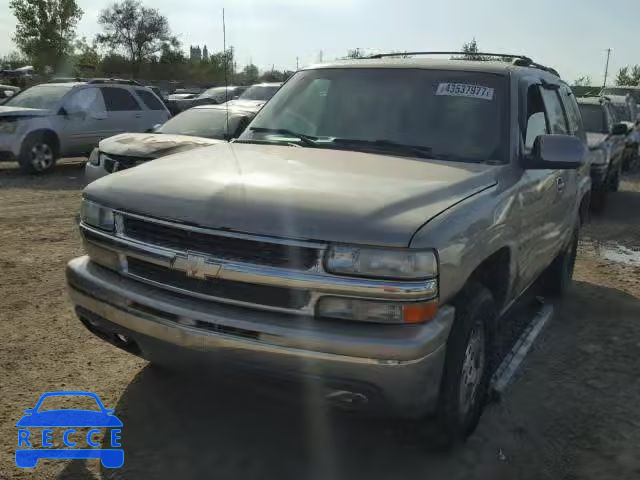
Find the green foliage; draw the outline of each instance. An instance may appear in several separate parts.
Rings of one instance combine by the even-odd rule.
[[[640,85],[640,65],[636,65],[628,68],[628,66],[620,69],[616,77],[616,84],[620,86],[636,86]]]
[[[3,57],[0,60],[0,68],[4,68],[13,69],[21,67],[26,65],[29,61],[27,57],[16,51],[14,51]]]
[[[13,40],[24,55],[32,60],[35,67],[41,71],[46,66],[57,68],[65,61],[65,57],[71,53],[73,41],[75,37],[75,28],[83,13],[74,0],[11,0],[9,5],[15,15],[17,22]]]
[[[168,20],[157,9],[144,7],[138,0],[124,0],[120,3],[115,2],[112,6],[103,10],[99,16],[98,21],[104,32],[96,36],[96,41],[100,44],[105,46],[113,52],[123,52],[131,62],[131,70],[134,75],[138,74],[143,63],[150,60],[168,47],[179,48],[179,43],[176,37],[171,35]]]
[[[592,80],[590,76],[586,75],[587,76],[581,76],[576,79],[573,84],[573,86],[580,86],[587,87],[592,85]]]

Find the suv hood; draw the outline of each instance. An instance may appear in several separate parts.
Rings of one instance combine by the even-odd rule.
[[[169,156],[98,180],[85,189],[85,197],[107,206],[150,216],[207,227],[278,237],[406,247],[420,226],[454,204],[495,184],[496,166],[414,159],[395,156],[323,149],[230,143]]]
[[[49,110],[43,109],[39,109],[20,107],[4,106],[0,106],[0,115],[5,117],[9,116],[13,117],[18,116],[25,116],[29,117],[40,116],[48,116],[53,114],[53,112]]]
[[[213,145],[226,142],[221,140],[192,136],[183,135],[161,134],[137,133],[125,133],[108,138],[99,142],[99,150],[104,153],[108,154],[137,157],[153,159],[175,153],[200,147]]]
[[[608,136],[607,134],[599,133],[587,132],[587,142],[590,149],[596,148],[600,146],[607,140]]]

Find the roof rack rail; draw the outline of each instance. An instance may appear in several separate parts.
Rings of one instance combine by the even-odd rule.
[[[523,55],[506,53],[474,52],[472,53],[460,51],[419,51],[417,52],[400,52],[375,54],[367,57],[363,57],[363,59],[378,59],[390,57],[424,55],[472,55],[482,57],[495,57],[508,59],[512,59],[512,64],[516,66],[535,68],[548,72],[558,77],[560,77],[559,73],[554,69],[535,62],[529,57]]]
[[[95,78],[88,80],[88,84],[105,84],[109,83],[116,84],[131,85],[142,86],[142,84],[135,80],[126,79],[110,78]]]
[[[425,55],[469,55],[469,52],[457,51],[419,51],[415,52],[400,52],[376,54],[363,58],[366,59],[378,59],[388,57],[406,56]],[[473,52],[472,55],[510,58],[516,58],[526,60],[532,62],[530,58],[522,55],[512,54],[504,54],[480,52]]]
[[[47,83],[63,83],[82,82],[86,82],[87,80],[86,78],[78,77],[55,77],[47,81]]]

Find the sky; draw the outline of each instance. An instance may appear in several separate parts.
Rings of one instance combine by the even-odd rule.
[[[564,79],[571,82],[579,76],[588,75],[596,85],[602,84],[607,50],[611,47],[610,81],[621,66],[640,64],[640,0],[620,0],[610,5],[597,0],[452,0],[231,0],[142,0],[146,5],[155,7],[168,17],[171,28],[188,53],[189,45],[206,44],[210,52],[223,50],[221,11],[225,7],[228,45],[234,45],[239,68],[253,61],[260,69],[295,69],[297,61],[302,66],[344,56],[348,49],[359,47],[372,51],[457,50],[474,36],[483,51],[522,54],[532,57],[536,61],[556,68]],[[97,20],[99,11],[113,2],[102,0],[76,0],[85,13],[77,28],[77,34],[92,39],[100,30]],[[11,39],[16,24],[7,0],[0,0],[0,56],[16,49]]]

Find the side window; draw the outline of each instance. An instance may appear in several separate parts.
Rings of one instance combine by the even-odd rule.
[[[609,132],[611,132],[613,125],[617,122],[617,118],[614,111],[610,104],[605,103],[604,106],[605,113],[607,126]]]
[[[164,105],[157,98],[152,92],[140,89],[135,89],[136,93],[142,100],[146,106],[149,110],[163,111],[165,110]]]
[[[103,94],[106,107],[108,111],[132,111],[141,110],[140,106],[136,100],[127,89],[115,87],[101,87],[100,89]]]
[[[570,132],[573,135],[583,140],[586,140],[586,136],[583,125],[581,114],[573,93],[567,86],[562,86],[560,90],[560,94],[563,101],[569,124]]]
[[[106,111],[103,96],[98,88],[91,87],[89,88],[84,88],[71,93],[69,97],[65,100],[64,107],[67,113],[71,115],[82,113],[86,114],[91,113],[102,113]]]
[[[547,113],[551,131],[554,134],[569,134],[569,130],[563,108],[559,98],[558,91],[550,89],[543,89],[541,91]]]
[[[525,138],[525,148],[530,151],[533,146],[533,143],[538,136],[549,133],[547,122],[544,109],[544,105],[540,91],[540,87],[536,85],[533,85],[529,87],[527,95],[527,122]]]

